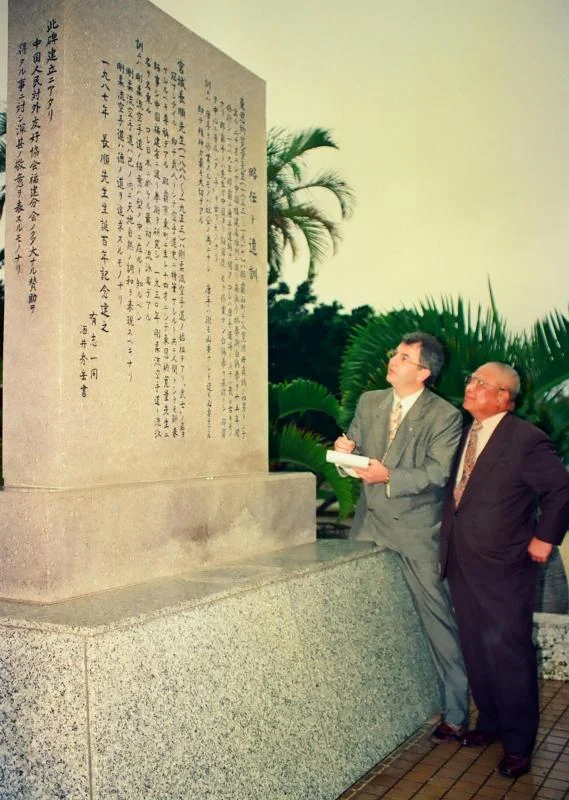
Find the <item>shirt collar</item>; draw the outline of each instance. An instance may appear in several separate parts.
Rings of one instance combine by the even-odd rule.
[[[423,392],[425,388],[421,388],[415,393],[411,395],[401,398],[397,395],[395,391],[393,393],[393,408],[398,404],[396,403],[401,403],[403,413],[407,413],[417,400]]]
[[[481,424],[482,428],[487,435],[491,435],[502,419],[506,416],[508,412],[504,411],[496,414],[482,421]]]

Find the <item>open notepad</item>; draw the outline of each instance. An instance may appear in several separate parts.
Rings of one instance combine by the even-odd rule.
[[[354,472],[354,468],[363,469],[369,467],[370,457],[339,452],[334,450],[326,450],[326,461],[342,468],[344,472],[352,477],[358,478],[359,476]]]

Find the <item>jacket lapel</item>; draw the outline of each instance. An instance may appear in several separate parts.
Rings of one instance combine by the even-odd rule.
[[[388,390],[382,396],[374,410],[375,419],[372,428],[374,439],[375,451],[373,455],[381,460],[387,447],[389,421],[393,400],[393,390]],[[365,455],[372,455],[368,453]]]
[[[511,414],[507,414],[498,424],[480,455],[477,459],[461,499],[460,505],[467,501],[469,496],[475,493],[489,476],[495,464],[508,444]]]

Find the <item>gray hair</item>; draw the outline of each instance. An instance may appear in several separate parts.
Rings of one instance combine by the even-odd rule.
[[[501,362],[489,362],[489,364],[499,369],[500,373],[504,379],[505,387],[510,393],[512,399],[515,399],[518,395],[520,391],[520,377],[518,373],[511,365]]]

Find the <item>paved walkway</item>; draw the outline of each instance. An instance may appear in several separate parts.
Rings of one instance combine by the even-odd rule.
[[[428,738],[437,720],[432,720],[343,794],[338,800],[406,800],[413,798],[456,800],[501,800],[523,800],[527,798],[542,800],[562,800],[569,797],[569,682],[548,681],[541,684],[541,723],[531,772],[515,781],[503,778],[494,770],[502,755],[502,748],[498,742],[484,748],[464,748],[456,744],[433,745]]]

